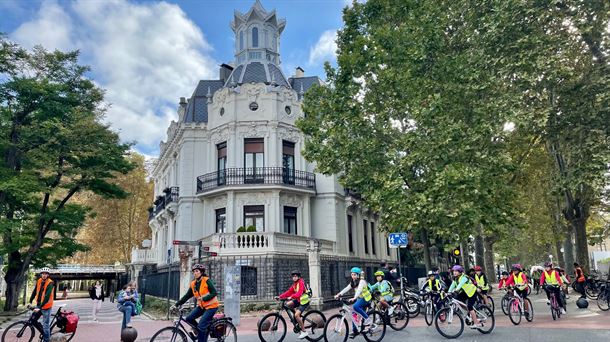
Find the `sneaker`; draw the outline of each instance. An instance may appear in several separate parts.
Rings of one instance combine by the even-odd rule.
[[[370,325],[372,322],[372,317],[369,317],[365,319],[364,324],[366,326]]]
[[[354,339],[355,337],[359,335],[360,334],[356,331],[352,331],[351,333],[350,331],[349,337],[350,339]]]
[[[566,310],[563,308],[561,308],[561,314],[565,314],[564,315],[566,314]]]
[[[127,323],[126,326],[126,328],[132,328],[132,324],[131,323]]]
[[[308,335],[309,334],[305,331],[302,331],[298,337],[299,339],[303,339],[307,337]]]
[[[548,301],[547,299],[546,304],[549,305],[551,304],[549,299]]]
[[[389,315],[391,316],[394,312],[394,307],[391,306],[388,310],[388,315]]]
[[[474,324],[469,327],[472,329],[476,329],[483,328],[484,326],[484,324],[482,323],[477,323],[479,324]]]

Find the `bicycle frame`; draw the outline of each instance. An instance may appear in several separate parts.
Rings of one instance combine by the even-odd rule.
[[[453,316],[454,312],[458,312],[458,315],[460,315],[467,318],[467,320],[470,320],[469,310],[468,312],[467,304],[460,301],[454,298],[451,298],[448,305],[450,309],[448,317],[446,318],[449,323],[452,323]],[[477,315],[485,315],[475,307],[473,309]]]

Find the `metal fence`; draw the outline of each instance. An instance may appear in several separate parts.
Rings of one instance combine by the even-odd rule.
[[[177,267],[174,267],[168,279],[168,270],[148,274],[142,273],[138,278],[138,289],[141,294],[150,295],[163,298],[167,298],[168,292],[168,286],[169,288],[169,295],[170,299],[177,300],[180,296],[180,274]]]
[[[315,189],[315,174],[313,173],[281,167],[257,167],[255,168],[230,168],[213,172],[197,177],[197,192],[202,193],[220,187],[230,185],[257,184],[278,184],[309,189]]]

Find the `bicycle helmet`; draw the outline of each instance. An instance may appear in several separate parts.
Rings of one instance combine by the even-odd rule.
[[[452,271],[457,271],[461,273],[465,272],[464,271],[464,268],[460,265],[455,265],[452,267]]]
[[[478,266],[478,265],[474,267],[474,270],[477,271],[482,271],[482,270],[481,266]]]
[[[545,268],[552,268],[552,266],[553,266],[551,262],[545,262],[544,265]]]
[[[380,270],[379,270],[374,273],[375,278],[376,276],[380,276],[384,277],[384,272]]]
[[[205,269],[204,265],[200,264],[195,264],[191,267],[191,271],[198,270],[202,271],[201,272],[205,271]]]
[[[44,268],[41,268],[39,273],[45,273],[49,274],[50,272],[50,268],[46,267],[42,267]]]
[[[502,271],[501,275],[505,275],[507,276],[510,274],[506,271]]]
[[[522,267],[521,268],[521,264],[514,264],[511,266],[511,270],[517,271],[521,271]]]
[[[301,277],[301,272],[297,270],[292,270],[290,274],[291,276],[298,275],[296,276]]]
[[[428,277],[431,276],[435,276],[435,275],[434,271],[430,271],[427,273]]]
[[[351,269],[351,273],[355,273],[359,275],[361,275],[359,274],[363,271],[358,267],[354,267]]]

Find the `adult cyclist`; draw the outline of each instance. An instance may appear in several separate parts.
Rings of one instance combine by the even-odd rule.
[[[457,293],[457,299],[462,302],[466,303],[473,325],[470,327],[473,329],[480,328],[484,325],[478,321],[474,309],[474,305],[476,301],[476,296],[477,289],[468,276],[464,275],[464,268],[459,265],[452,266],[452,270],[454,278],[448,291],[450,293]]]
[[[291,273],[293,283],[287,291],[275,298],[278,299],[291,299],[285,304],[291,308],[295,308],[295,318],[301,329],[299,339],[303,339],[309,335],[305,329],[301,314],[309,307],[310,297],[306,290],[304,278],[302,279],[300,271],[294,269]]]
[[[540,278],[539,283],[546,293],[547,297],[547,305],[550,305],[550,293],[553,292],[561,308],[562,315],[566,313],[565,306],[565,302],[560,292],[563,285],[564,284],[559,271],[553,269],[551,261],[544,264],[545,269]]]
[[[351,279],[348,285],[335,296],[336,300],[342,295],[354,289],[354,297],[349,300],[350,302],[354,302],[353,306],[353,310],[361,316],[365,320],[364,325],[368,325],[372,322],[365,310],[370,304],[372,297],[366,281],[361,276],[362,270],[358,267],[353,267],[351,270]],[[355,337],[358,333],[359,328],[353,322],[353,328],[352,337]]]
[[[43,337],[43,342],[50,342],[50,325],[51,311],[54,299],[54,282],[49,277],[50,269],[44,266],[40,271],[40,278],[37,280],[29,301],[30,305],[36,299],[36,305],[33,309],[34,313],[34,320],[37,321],[42,315],[43,319],[42,325]]]
[[[219,303],[214,283],[209,277],[205,275],[205,269],[203,265],[199,264],[192,265],[192,272],[195,278],[191,283],[188,291],[180,300],[176,302],[175,307],[179,307],[191,298],[195,297],[197,301],[197,305],[193,311],[187,316],[186,321],[197,327],[198,332],[197,337],[197,342],[206,342],[208,338],[208,329],[215,313],[219,307]],[[196,319],[201,317],[198,324]]]

